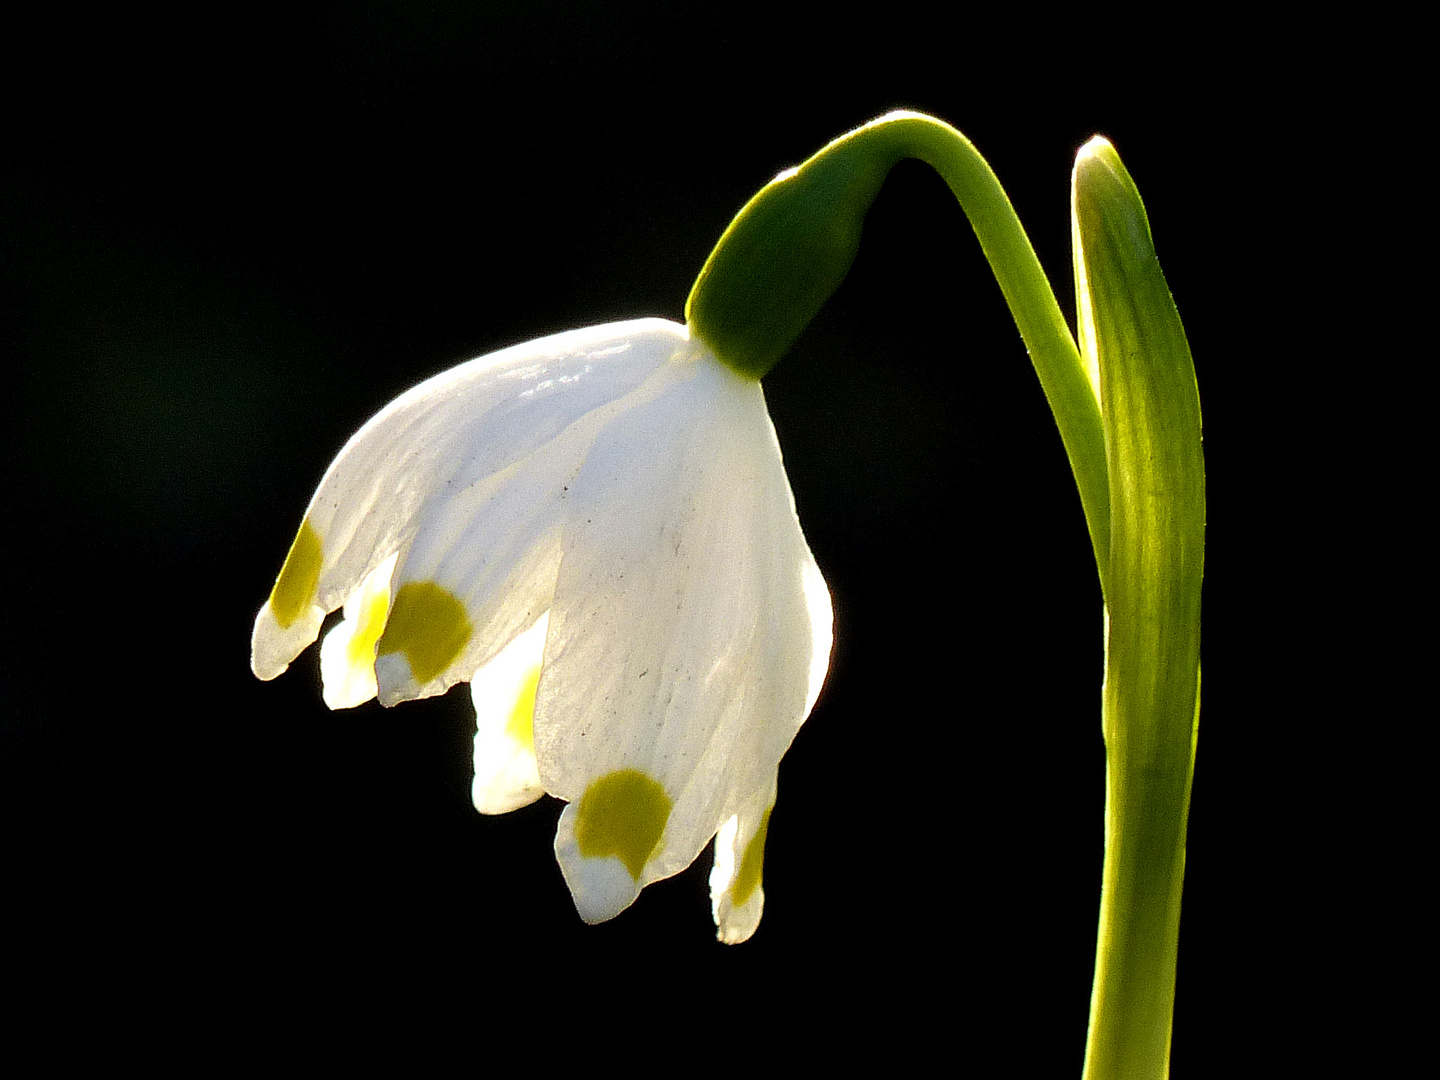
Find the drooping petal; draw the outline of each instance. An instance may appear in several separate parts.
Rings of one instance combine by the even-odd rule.
[[[474,778],[471,795],[476,809],[483,814],[502,814],[529,804],[544,794],[538,773],[533,740],[533,711],[548,621],[548,612],[473,676],[471,691],[477,715],[477,731],[474,741]]]
[[[396,575],[396,592],[389,623],[378,644],[376,673],[381,704],[441,693],[491,661],[498,651],[550,607],[561,558],[561,525],[574,480],[600,431],[664,389],[666,376],[661,369],[629,394],[589,411],[519,463],[460,490],[443,489],[418,511],[415,538]],[[673,351],[674,341],[662,342]]]
[[[570,801],[557,828],[556,853],[582,917],[595,922],[622,911],[646,883],[678,872],[775,774],[778,762],[813,704],[828,664],[832,624],[829,596],[803,536],[759,384],[730,372],[698,346],[693,361],[673,363],[654,379],[669,384],[598,435],[571,490],[535,720],[536,751],[545,790]]]
[[[397,557],[392,555],[368,575],[344,605],[344,619],[327,634],[321,646],[321,667],[324,702],[333,710],[355,707],[374,697],[377,691],[375,668],[376,645],[385,627],[389,613],[391,584]]]
[[[406,568],[409,551],[426,522],[444,522],[452,542],[466,537],[466,530],[483,524],[487,494],[493,496],[539,451],[561,439],[573,449],[585,440],[563,437],[584,417],[611,409],[640,387],[686,339],[683,326],[651,319],[568,332],[488,355],[436,376],[396,399],[355,434],[334,461],[317,489],[272,595],[258,614],[252,638],[252,668],[261,679],[275,678],[315,638],[324,615],[348,600],[378,565],[398,553],[399,569],[389,616],[393,642],[444,608],[444,599]],[[527,514],[505,508],[530,522],[524,549],[513,561],[542,573],[555,555],[535,555],[555,529],[537,530],[534,502],[556,499],[548,488],[535,494]],[[426,641],[422,631],[403,643],[420,653],[427,672],[452,643]],[[452,499],[469,497],[475,513],[446,510]],[[460,632],[453,618],[444,626],[453,639]],[[513,628],[516,634],[539,613],[537,609]],[[389,699],[415,695],[401,689]],[[532,492],[522,482],[520,500]]]
[[[738,944],[748,939],[756,930],[763,912],[764,900],[762,877],[764,850],[768,826],[776,795],[776,781],[774,777],[754,793],[736,815],[727,820],[716,835],[714,847],[714,863],[709,880],[713,914],[719,940],[727,944]]]
[[[376,673],[381,704],[432,695],[469,678],[550,607],[560,556],[560,529],[565,491],[594,439],[594,427],[581,422],[573,425],[513,468],[456,492],[443,491],[418,510],[416,536],[397,575],[394,611],[378,646]]]

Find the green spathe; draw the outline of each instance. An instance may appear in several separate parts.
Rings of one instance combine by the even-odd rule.
[[[686,303],[686,322],[732,369],[759,379],[778,362],[845,277],[859,247],[864,217],[898,155],[889,152],[891,141],[864,137],[875,129],[873,124],[833,142],[800,166],[781,173],[756,194],[731,223],[705,263]]]

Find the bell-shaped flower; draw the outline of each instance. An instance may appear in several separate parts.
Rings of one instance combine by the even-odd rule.
[[[352,437],[325,474],[253,633],[252,668],[261,679],[275,678],[316,638],[327,612],[345,608],[320,650],[325,700],[333,709],[354,706],[376,695],[384,705],[440,693],[469,680],[477,709],[474,802],[483,813],[507,812],[547,792],[568,802],[556,830],[556,854],[581,916],[592,923],[618,915],[648,883],[680,872],[716,837],[712,900],[721,939],[735,943],[754,933],[763,905],[760,868],[779,761],[814,704],[829,664],[832,618],[828,592],[802,533],[759,381],[728,366],[682,325],[652,318],[565,333],[482,357],[430,379],[391,403]]]

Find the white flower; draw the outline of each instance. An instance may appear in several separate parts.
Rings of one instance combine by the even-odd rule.
[[[803,536],[759,381],[735,373],[682,326],[653,318],[570,332],[484,356],[431,379],[391,403],[352,437],[323,478],[252,637],[252,668],[261,679],[275,678],[316,637],[325,614],[344,604],[344,616],[321,647],[325,698],[332,708],[352,707],[377,694],[383,705],[435,694],[468,679],[477,707],[474,802],[483,813],[507,812],[548,792],[568,802],[558,825],[555,852],[580,914],[589,923],[611,918],[633,902],[642,886],[685,869],[718,832],[711,893],[720,939],[736,943],[753,933],[761,914],[760,864],[779,760],[814,704],[829,663],[832,617],[828,592]]]

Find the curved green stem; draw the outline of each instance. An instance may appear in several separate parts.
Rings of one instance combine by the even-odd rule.
[[[998,179],[971,143],[955,128],[922,114],[896,111],[839,138],[797,168],[783,172],[752,199],[728,227],[698,277],[685,307],[690,328],[731,366],[758,379],[777,362],[844,277],[857,250],[863,218],[890,168],[904,158],[916,158],[934,167],[954,193],[973,228],[1015,320],[1054,415],[1075,477],[1104,589],[1109,560],[1110,516],[1104,440],[1095,374],[1087,370],[1030,241]]]

